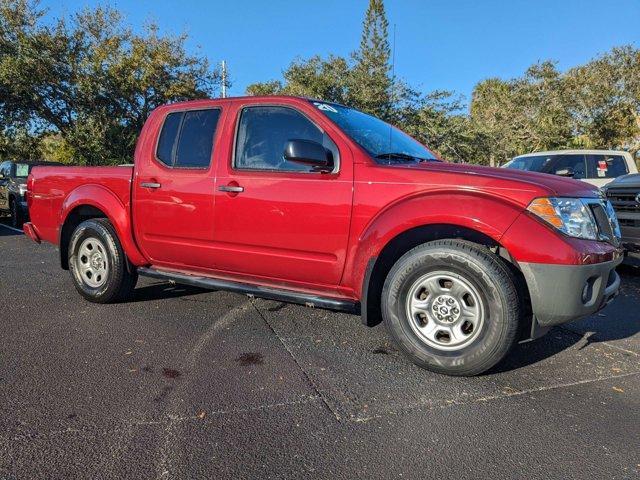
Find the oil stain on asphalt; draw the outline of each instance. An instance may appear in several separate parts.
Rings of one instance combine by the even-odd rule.
[[[260,365],[263,363],[263,356],[261,353],[249,352],[245,352],[235,359],[241,366]]]
[[[171,379],[175,379],[181,376],[183,374],[179,371],[174,369],[167,368],[163,368],[163,377]]]

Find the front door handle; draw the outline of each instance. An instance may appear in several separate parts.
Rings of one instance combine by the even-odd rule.
[[[239,193],[244,191],[244,187],[235,185],[224,185],[218,187],[219,191],[226,192],[235,193]]]
[[[146,188],[156,189],[161,187],[161,185],[160,183],[152,182],[141,182],[140,185],[141,187]]]

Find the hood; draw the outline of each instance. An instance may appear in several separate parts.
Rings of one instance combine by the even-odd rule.
[[[630,174],[619,177],[607,184],[606,188],[615,187],[619,186],[620,187],[640,187],[640,173],[636,173],[634,174]]]
[[[445,173],[460,175],[480,176],[497,182],[504,181],[510,184],[514,182],[522,184],[522,188],[541,190],[549,196],[580,197],[598,197],[600,193],[597,187],[581,181],[549,174],[510,169],[467,164],[458,164],[443,162],[426,162],[412,165],[398,165],[401,167],[423,169]],[[460,180],[460,184],[465,184],[464,180]]]

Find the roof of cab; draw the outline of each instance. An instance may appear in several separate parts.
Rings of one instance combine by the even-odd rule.
[[[619,155],[630,155],[630,153],[625,151],[619,150],[609,150],[587,149],[568,149],[566,150],[558,150],[535,152],[516,156],[513,158],[521,158],[535,156],[555,155],[568,154],[596,154]]]
[[[170,109],[196,107],[199,106],[221,104],[227,102],[243,102],[249,100],[259,102],[285,100],[294,100],[312,102],[318,102],[329,103],[333,105],[338,105],[345,106],[338,103],[310,97],[290,95],[274,95],[254,96],[244,95],[246,96],[241,96],[221,98],[214,98],[191,100],[172,103],[163,105],[158,108],[163,109]]]

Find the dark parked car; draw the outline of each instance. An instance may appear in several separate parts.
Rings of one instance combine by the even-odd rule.
[[[632,264],[640,265],[640,174],[631,174],[617,178],[605,187],[604,190],[608,198],[611,202],[614,208],[620,224],[622,236],[622,241],[626,250],[625,261]]]
[[[5,161],[0,164],[0,213],[10,213],[12,225],[16,228],[21,228],[23,222],[28,221],[28,211],[25,197],[27,177],[34,166],[41,165],[61,165],[56,162],[34,161]]]

